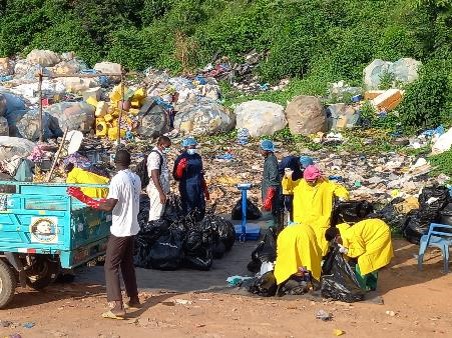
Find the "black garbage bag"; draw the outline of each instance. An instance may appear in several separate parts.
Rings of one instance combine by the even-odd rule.
[[[439,223],[441,224],[452,225],[452,203],[449,203],[448,205],[439,212]]]
[[[426,208],[428,209],[418,209],[412,210],[407,214],[405,222],[402,231],[403,236],[410,242],[414,244],[418,244],[421,239],[422,235],[426,235],[430,227],[430,223],[438,223],[440,219],[440,213],[434,210]]]
[[[216,259],[221,259],[224,255],[226,252],[226,248],[224,242],[219,239],[217,240],[215,240],[213,245],[212,248],[213,258]]]
[[[229,221],[220,216],[215,215],[208,212],[202,222],[202,227],[205,229],[210,229],[212,234],[212,238],[214,249],[214,258],[220,258],[225,252],[230,251],[235,242],[235,230],[233,224]]]
[[[262,240],[251,254],[251,262],[247,265],[248,270],[255,273],[259,272],[261,266],[263,262],[274,262],[276,259],[276,235],[274,227],[270,227]]]
[[[419,244],[421,236],[427,233],[429,229],[430,223],[436,221],[436,212],[434,216],[428,212],[424,212],[420,209],[416,209],[411,211],[407,214],[405,222],[402,231],[403,236],[410,242],[414,244]]]
[[[138,222],[140,225],[140,227],[144,224],[148,222],[149,218],[149,214],[150,204],[149,198],[147,194],[141,194],[140,197],[140,208],[138,216],[137,215]]]
[[[367,201],[340,201],[336,200],[333,211],[332,221],[333,225],[335,225],[346,222],[347,223],[355,223],[360,221],[366,219],[368,215],[374,212],[372,204]]]
[[[382,209],[375,213],[376,217],[382,220],[393,228],[399,229],[401,232],[407,215],[401,213],[396,210],[395,205],[400,203],[404,201],[404,198],[399,197],[392,200],[389,204],[385,205]]]
[[[421,193],[419,197],[420,209],[423,211],[427,211],[431,213],[437,213],[441,210],[448,204],[450,200],[449,189],[444,186],[433,186],[431,187],[427,187],[423,188]]]
[[[331,247],[329,252],[322,267],[321,290],[322,297],[340,301],[348,302],[348,303],[360,301],[364,299],[365,292],[360,288],[359,283],[354,272],[343,256],[339,251],[339,246],[337,245]]]
[[[203,235],[201,231],[195,229],[193,230],[189,230],[186,235],[184,245],[184,251],[186,255],[193,256],[202,255],[204,251],[203,246]]]
[[[248,199],[247,200],[247,205],[246,216],[247,220],[255,220],[259,219],[262,215],[262,214],[258,207]],[[231,219],[234,220],[241,220],[242,218],[242,199],[239,199],[236,203],[232,211],[231,215]]]
[[[304,278],[299,276],[293,276],[281,284],[278,288],[277,292],[278,296],[291,295],[302,295],[308,292],[311,283]]]
[[[255,279],[252,284],[248,286],[248,292],[264,297],[270,297],[275,295],[277,290],[276,278],[275,277],[273,271],[268,271],[260,277]]]
[[[156,221],[148,222],[140,224],[140,231],[135,238],[134,255],[134,262],[135,266],[148,269],[152,268],[152,263],[151,265],[149,254],[153,245],[161,236],[169,234],[169,224],[164,220],[160,220]]]
[[[165,206],[162,218],[167,220],[170,222],[174,222],[179,220],[185,216],[182,207],[180,199],[180,197],[175,195],[171,195],[167,201],[165,205]]]
[[[168,234],[160,237],[153,245],[147,257],[149,261],[152,268],[162,270],[175,270],[179,268],[183,260],[183,241],[182,234],[176,230],[170,230]]]
[[[202,248],[198,249],[203,251],[201,254],[198,250],[198,253],[196,256],[192,256],[186,255],[184,258],[184,266],[188,268],[197,270],[206,271],[210,270],[212,266],[213,260],[212,250],[210,248],[204,247],[200,247]]]

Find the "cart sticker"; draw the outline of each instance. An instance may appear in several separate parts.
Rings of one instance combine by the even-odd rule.
[[[7,195],[0,195],[0,211],[6,211],[8,207],[8,200]]]
[[[58,243],[58,227],[57,229],[58,221],[58,217],[48,217],[44,218],[40,217],[32,217],[30,226],[31,242],[36,243]]]

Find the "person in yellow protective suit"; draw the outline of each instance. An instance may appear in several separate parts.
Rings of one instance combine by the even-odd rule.
[[[361,287],[365,290],[375,290],[377,285],[378,275],[378,270],[383,267],[389,264],[394,255],[390,228],[385,222],[379,219],[367,219],[356,223],[352,226],[344,223],[331,228],[326,231],[325,238],[328,241],[336,241],[340,246],[340,252],[351,258],[357,258],[356,274]]]
[[[65,168],[67,174],[66,183],[87,184],[108,184],[110,179],[90,172],[79,168],[75,168],[73,163],[69,163]],[[100,188],[81,188],[82,192],[88,196],[92,198],[106,198],[108,193],[108,189]]]
[[[312,277],[318,281],[320,281],[322,253],[317,243],[315,234],[312,228],[306,225],[291,225],[282,230],[277,239],[277,256],[274,270],[274,274],[278,285],[286,281],[293,275],[299,272],[301,267],[311,272]]]
[[[294,223],[302,224],[311,226],[314,230],[320,248],[323,256],[325,256],[328,250],[328,243],[325,239],[325,232],[330,226],[333,208],[333,198],[336,196],[345,200],[349,200],[349,194],[345,187],[335,183],[331,182],[322,176],[320,171],[315,165],[310,165],[305,170],[303,174],[303,179],[293,181],[290,175],[286,175],[282,181],[282,187],[287,191],[292,191],[294,196],[293,203],[293,213]]]

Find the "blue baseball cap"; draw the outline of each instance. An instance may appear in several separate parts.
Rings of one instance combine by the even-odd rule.
[[[303,168],[307,168],[309,165],[313,165],[314,163],[313,159],[311,157],[307,156],[300,156],[300,160],[299,158],[300,163]]]
[[[265,151],[267,151],[274,152],[275,148],[273,142],[269,140],[262,140],[260,144],[261,149]]]
[[[197,144],[197,142],[195,138],[192,137],[189,137],[185,138],[182,142],[182,146],[185,147],[196,146]]]

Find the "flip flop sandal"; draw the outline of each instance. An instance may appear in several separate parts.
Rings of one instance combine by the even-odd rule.
[[[129,305],[128,303],[124,303],[124,309],[129,310],[137,310],[141,309],[141,304],[137,305]]]
[[[115,315],[111,310],[102,314],[102,318],[113,319],[120,320],[124,320],[125,318],[125,313],[124,316],[119,315]]]

